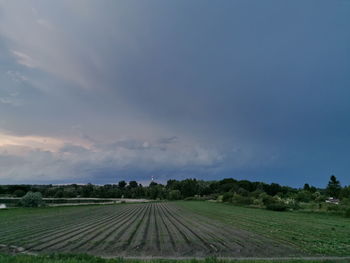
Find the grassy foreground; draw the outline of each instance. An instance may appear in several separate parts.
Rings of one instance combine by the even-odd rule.
[[[187,260],[156,259],[147,260],[129,259],[117,258],[119,259],[105,259],[97,257],[86,255],[59,255],[61,254],[54,255],[42,256],[20,255],[13,256],[0,254],[0,262],[3,263],[228,263],[232,262],[241,263],[294,263],[317,263],[321,262],[328,263],[349,263],[349,260],[326,260],[322,261],[318,260],[257,260],[224,260],[213,258],[209,258],[202,260],[193,259]]]
[[[204,216],[224,222],[238,228],[243,229],[292,244],[300,248],[309,253],[325,255],[350,256],[350,219],[339,216],[326,213],[317,213],[297,211],[291,212],[278,212],[261,209],[257,209],[234,206],[229,204],[207,202],[201,201],[178,201],[177,204],[184,208]]]

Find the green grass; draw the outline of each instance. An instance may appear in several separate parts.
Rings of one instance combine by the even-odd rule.
[[[350,261],[346,260],[283,260],[276,260],[272,261],[268,260],[224,260],[213,258],[209,258],[201,260],[193,259],[183,260],[161,259],[140,260],[138,259],[125,259],[121,258],[113,259],[105,259],[97,257],[86,255],[54,255],[42,256],[20,255],[13,256],[0,254],[0,262],[3,263],[228,263],[232,262],[241,263],[294,263],[317,263],[321,262],[328,263],[349,263]]]
[[[196,213],[224,222],[238,228],[243,229],[292,244],[300,248],[309,253],[315,254],[345,256],[350,255],[350,219],[339,216],[333,214],[296,211],[292,212],[278,212],[261,209],[257,209],[234,206],[229,204],[207,202],[195,201],[178,201],[177,204]]]

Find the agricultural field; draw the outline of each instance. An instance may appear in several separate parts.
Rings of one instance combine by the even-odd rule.
[[[283,259],[279,260],[257,259],[221,259],[212,257],[203,259],[155,259],[155,258],[144,260],[146,259],[133,259],[117,258],[109,259],[87,255],[86,254],[72,255],[65,254],[43,255],[36,256],[28,255],[19,255],[13,256],[0,254],[0,262],[3,263],[349,263],[350,261],[345,259],[307,259],[309,260],[301,259]]]
[[[291,244],[298,247],[307,253],[322,255],[350,256],[350,218],[346,218],[340,215],[334,214],[327,212],[306,212],[302,211],[284,212],[278,212],[261,209],[257,209],[234,206],[229,204],[192,201],[181,201],[176,204],[184,210],[189,210],[204,217],[219,221],[236,228],[248,230],[272,239]]]
[[[27,252],[38,253],[85,253],[102,256],[131,256],[188,257],[224,256],[229,257],[268,257],[293,256],[304,255],[297,248],[285,243],[264,237],[255,233],[231,226],[208,217],[195,214],[191,210],[182,208],[175,203],[160,202],[162,203],[126,204],[105,206],[79,207],[65,207],[30,209],[11,209],[0,212],[0,243],[24,248]]]
[[[315,213],[285,212],[276,212],[264,210],[239,207],[216,203],[192,201],[180,201],[178,202],[168,202],[133,204],[122,204],[101,206],[57,207],[31,209],[19,208],[0,211],[0,252],[15,252],[41,254],[64,253],[85,254],[107,257],[138,257],[142,258],[155,257],[168,258],[217,257],[244,258],[316,257],[321,255],[334,256],[350,256],[350,220],[338,216]],[[11,246],[13,251],[4,251]]]
[[[144,260],[146,259],[131,259],[119,258],[107,259],[99,257],[92,256],[84,254],[74,255],[63,254],[45,255],[36,256],[28,255],[15,255],[17,256],[1,255],[0,253],[0,262],[3,263],[349,263],[350,261],[345,259],[307,259],[309,260],[301,259],[284,259],[278,260],[258,259],[243,259],[239,260],[227,259],[221,259],[212,257],[203,259],[155,259],[155,258]]]

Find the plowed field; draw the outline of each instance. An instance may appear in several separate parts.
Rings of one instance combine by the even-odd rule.
[[[15,217],[0,217],[0,244],[20,246],[31,252],[42,253],[58,252],[69,253],[86,253],[104,256],[159,256],[163,257],[202,256],[255,257],[289,256],[300,255],[300,252],[288,245],[277,242],[250,232],[233,227],[207,217],[196,214],[188,210],[181,208],[174,203],[147,203],[143,204],[114,205],[101,207],[53,208],[33,210]]]

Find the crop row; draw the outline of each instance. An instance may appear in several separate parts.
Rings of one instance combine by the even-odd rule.
[[[96,255],[115,256],[207,256],[211,255],[224,256],[245,256],[256,255],[260,256],[283,255],[296,255],[296,251],[283,245],[249,232],[227,226],[207,218],[182,209],[172,203],[149,203],[145,204],[114,205],[97,208],[79,208],[68,210],[63,209],[58,213],[47,213],[43,215],[24,216],[13,223],[6,221],[7,228],[0,228],[0,243],[21,246],[31,252],[55,252],[88,253]]]

